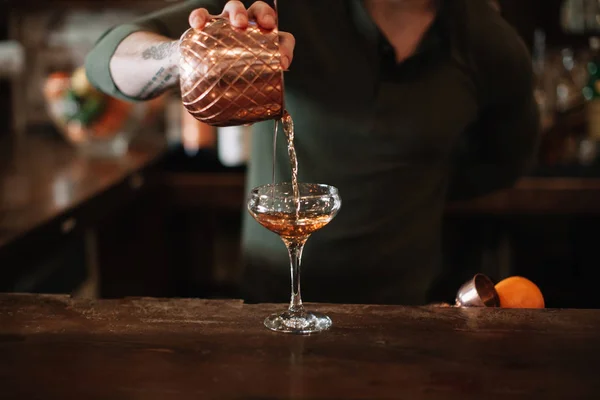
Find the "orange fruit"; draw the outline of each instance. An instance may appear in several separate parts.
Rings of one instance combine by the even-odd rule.
[[[545,306],[544,298],[541,291],[538,286],[531,281],[523,277],[518,276],[514,276],[505,279],[494,286],[499,296],[500,302],[500,306],[503,308],[544,308]]]

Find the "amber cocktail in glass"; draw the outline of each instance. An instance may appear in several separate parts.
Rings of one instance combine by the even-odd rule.
[[[287,248],[289,254],[291,274],[291,300],[287,310],[267,317],[264,322],[265,326],[273,331],[300,334],[307,334],[319,332],[326,330],[331,327],[332,321],[328,316],[318,313],[305,310],[302,301],[300,287],[300,269],[303,247],[311,235],[329,223],[337,214],[341,206],[341,199],[336,187],[321,184],[299,183],[295,194],[291,183],[280,183],[260,186],[251,191],[248,201],[248,210],[255,220],[271,231],[279,235]]]

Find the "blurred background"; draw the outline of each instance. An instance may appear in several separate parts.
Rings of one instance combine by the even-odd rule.
[[[82,66],[85,55],[108,27],[178,1],[13,0],[0,3],[0,291],[62,293],[91,297],[160,296],[211,297],[236,297],[241,270],[240,245],[240,223],[246,195],[244,184],[250,137],[246,127],[215,129],[197,122],[184,111],[177,91],[146,104],[129,104],[100,94],[88,84]],[[534,90],[540,109],[543,137],[536,168],[514,188],[475,201],[449,205],[445,218],[444,251],[451,271],[438,290],[448,296],[476,272],[484,272],[497,281],[509,275],[524,275],[540,285],[549,307],[598,308],[594,284],[600,273],[600,257],[596,249],[600,234],[600,0],[500,0],[495,2],[506,19],[515,27],[531,51],[536,79]]]

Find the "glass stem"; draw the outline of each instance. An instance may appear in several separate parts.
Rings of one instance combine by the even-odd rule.
[[[290,260],[291,272],[291,298],[289,308],[289,312],[296,313],[304,311],[301,296],[300,282],[301,270],[300,271],[303,248],[307,238],[290,241],[286,241],[286,247],[287,245]]]

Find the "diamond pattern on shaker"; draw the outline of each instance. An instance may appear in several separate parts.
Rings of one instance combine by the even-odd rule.
[[[254,23],[245,30],[233,29],[225,19],[217,19],[208,23],[203,31],[188,30],[181,39],[181,88],[183,104],[194,117],[209,124],[217,126],[246,124],[280,117],[282,113],[283,95],[281,66],[279,62],[280,55],[277,43],[277,31],[263,33]]]

